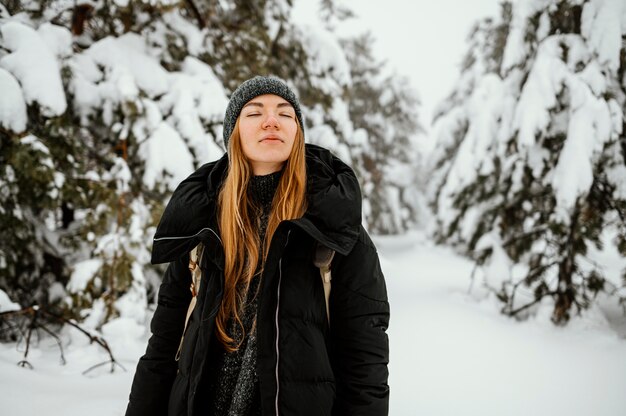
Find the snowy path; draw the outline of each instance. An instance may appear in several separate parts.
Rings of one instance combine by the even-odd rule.
[[[510,416],[514,415],[623,416],[626,412],[626,340],[618,338],[603,322],[602,318],[578,318],[567,329],[555,328],[549,321],[549,312],[523,323],[517,323],[496,313],[498,307],[488,300],[478,302],[467,294],[472,264],[452,254],[446,249],[433,247],[429,244],[416,244],[409,238],[378,239],[375,240],[384,259],[383,265],[386,275],[392,309],[389,333],[391,346],[390,381],[392,395],[390,414],[394,416],[427,415]]]
[[[554,328],[543,315],[523,323],[517,323],[498,314],[497,307],[487,300],[478,302],[466,293],[472,264],[413,235],[408,237],[376,238],[388,284],[392,313],[389,332],[391,345],[390,383],[392,394],[390,416],[427,415],[512,416],[516,415],[585,416],[624,416],[626,409],[626,339],[621,339],[597,316],[576,319],[569,328]],[[111,416],[123,414],[136,360],[144,349],[145,334],[117,336],[111,343],[115,353],[129,371],[88,377],[79,374],[103,358],[93,346],[87,346],[79,336],[72,336],[73,344],[67,347],[66,354],[69,364],[63,367],[58,365],[58,354],[52,342],[45,341],[31,353],[31,361],[37,370],[27,371],[14,365],[22,357],[14,346],[0,344],[0,414],[10,416],[29,416],[43,414],[54,416]]]

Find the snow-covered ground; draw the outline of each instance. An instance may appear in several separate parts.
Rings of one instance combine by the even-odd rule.
[[[390,415],[479,415],[622,416],[626,411],[626,340],[612,328],[598,309],[575,319],[566,328],[556,328],[549,321],[550,309],[540,309],[534,317],[524,322],[517,322],[498,314],[498,305],[481,291],[478,283],[468,292],[473,265],[445,248],[434,246],[418,233],[401,237],[376,238],[386,275],[392,311],[389,333],[391,349],[390,382],[392,392]],[[72,342],[65,347],[66,365],[61,367],[56,345],[51,339],[42,340],[29,354],[29,360],[36,369],[30,370],[16,366],[23,354],[13,345],[0,344],[0,403],[2,415],[19,416],[45,414],[51,416],[110,416],[123,414],[136,362],[145,347],[147,333],[127,322],[116,322],[104,329],[116,356],[127,370],[109,374],[103,367],[84,376],[83,371],[107,357],[72,330],[63,338]]]
[[[515,415],[586,416],[592,415],[615,416],[626,414],[626,340],[616,333],[597,309],[582,317],[575,318],[567,328],[557,328],[550,321],[550,308],[539,310],[536,316],[521,323],[498,314],[498,303],[480,291],[479,283],[468,293],[473,264],[454,255],[450,250],[410,237],[375,239],[383,256],[391,306],[390,345],[390,382],[392,393],[390,416],[441,415],[511,416]]]

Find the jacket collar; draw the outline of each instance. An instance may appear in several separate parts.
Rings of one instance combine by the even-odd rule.
[[[357,239],[361,222],[361,194],[357,178],[351,168],[327,150],[316,145],[306,144],[307,186],[307,210],[303,217],[290,222],[302,229],[322,244],[344,255],[349,253]],[[205,243],[208,250],[213,251],[222,248],[217,223],[217,196],[228,169],[228,158],[226,154],[218,160],[204,165],[182,182],[175,190],[164,212],[154,237],[151,263],[155,264],[173,261],[189,252],[201,241]],[[216,255],[216,261],[223,266],[223,261]]]

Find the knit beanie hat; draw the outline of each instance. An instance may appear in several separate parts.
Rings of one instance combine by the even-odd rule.
[[[293,106],[297,118],[303,131],[304,127],[299,101],[293,91],[283,81],[276,77],[260,76],[255,77],[244,81],[232,94],[226,110],[223,125],[223,136],[225,148],[228,149],[228,142],[234,128],[237,119],[244,105],[257,96],[265,94],[271,94],[279,96],[286,100]]]

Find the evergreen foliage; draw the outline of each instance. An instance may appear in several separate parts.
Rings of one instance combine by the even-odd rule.
[[[422,215],[416,194],[417,188],[410,185],[418,182],[418,157],[415,144],[412,139],[421,129],[416,120],[418,100],[409,87],[406,79],[390,75],[384,75],[383,68],[384,64],[374,59],[372,48],[373,38],[367,34],[343,42],[350,64],[352,83],[347,92],[350,118],[353,122],[355,129],[360,129],[366,139],[366,148],[357,167],[361,179],[366,193],[371,195],[374,190],[384,193],[384,197],[370,198],[366,211],[368,223],[373,231],[380,234],[397,234],[416,224]]]
[[[79,2],[6,1],[0,8],[0,86],[5,92],[0,99],[0,220],[3,235],[0,241],[0,288],[23,307],[37,305],[78,321],[95,330],[114,318],[134,319],[142,323],[147,305],[154,296],[162,269],[149,265],[150,242],[158,219],[175,185],[200,165],[222,155],[221,124],[229,93],[242,81],[256,74],[280,76],[296,88],[304,108],[307,140],[325,145],[352,164],[361,176],[371,211],[366,217],[371,229],[378,232],[401,232],[416,222],[414,183],[388,180],[385,176],[394,165],[408,169],[414,161],[409,137],[417,128],[417,104],[404,82],[393,76],[378,76],[381,65],[371,54],[371,40],[363,41],[363,51],[356,51],[348,39],[345,52],[332,31],[297,27],[291,22],[291,0],[240,1],[146,0]],[[337,21],[350,16],[350,12],[325,0],[321,12]],[[378,81],[368,86],[368,77],[375,75],[365,66],[373,63]],[[361,52],[367,53],[368,60],[356,59]],[[11,108],[12,116],[2,116],[5,108]]]
[[[610,266],[596,261],[598,251],[613,252],[626,257],[626,167],[624,110],[626,106],[626,49],[622,40],[626,33],[624,2],[596,1],[554,1],[503,2],[501,19],[480,22],[471,35],[462,75],[456,89],[439,111],[436,124],[440,144],[434,157],[432,191],[434,207],[437,213],[439,240],[451,242],[482,265],[487,284],[503,303],[503,313],[521,316],[540,303],[551,302],[554,323],[565,324],[572,315],[590,307],[600,293],[614,294],[624,303],[626,276],[617,276]]]

